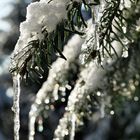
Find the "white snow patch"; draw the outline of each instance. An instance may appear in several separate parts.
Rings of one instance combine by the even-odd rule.
[[[26,21],[22,22],[20,26],[20,36],[15,49],[23,48],[27,45],[29,41],[37,39],[41,40],[44,39],[44,36],[42,32],[42,28],[45,28],[48,33],[52,32],[56,27],[56,25],[64,19],[65,19],[67,15],[66,6],[69,0],[54,0],[50,2],[47,0],[42,0],[39,2],[35,2],[30,4],[27,8],[27,12]]]

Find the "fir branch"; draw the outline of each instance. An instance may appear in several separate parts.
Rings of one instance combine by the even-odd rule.
[[[35,77],[39,76],[37,79],[38,80],[43,77],[42,72],[45,74],[53,61],[53,57],[55,57],[55,52],[59,54],[61,58],[65,59],[66,61],[66,57],[62,54],[63,46],[71,35],[74,34],[84,35],[84,32],[77,30],[80,29],[82,26],[87,27],[87,26],[82,16],[81,10],[81,6],[82,2],[78,2],[74,1],[70,3],[72,4],[68,4],[67,8],[65,7],[67,9],[68,19],[64,19],[56,24],[56,28],[52,30],[54,31],[49,32],[48,26],[44,24],[44,18],[42,21],[43,26],[41,27],[41,31],[39,32],[30,32],[30,35],[26,43],[28,45],[23,44],[22,49],[16,50],[13,55],[12,57],[12,61],[10,69],[11,74],[12,73],[14,72],[19,73],[22,75],[23,79],[27,79],[31,77],[31,79],[36,82],[36,78],[34,80],[32,77]],[[77,22],[75,25],[74,21],[74,18],[77,14]],[[55,1],[52,1],[46,4],[51,5],[53,6],[53,2]],[[17,44],[18,47],[18,43],[20,44],[22,38],[22,36]],[[24,23],[22,25],[24,28]],[[67,31],[69,33],[64,33]],[[42,71],[40,73],[40,70],[44,70]],[[37,68],[37,69],[34,68],[38,67]],[[33,29],[36,30],[38,29]],[[37,39],[32,39],[35,38]]]
[[[98,29],[99,39],[99,49],[102,45],[103,49],[102,51],[104,55],[104,48],[108,53],[109,55],[108,49],[107,49],[105,45],[104,47],[104,41],[106,37],[109,38],[108,36],[110,36],[109,30],[110,31],[112,31],[112,27],[113,21],[116,15],[117,15],[117,11],[119,10],[120,0],[112,0],[111,2],[107,1],[106,0],[107,5],[106,3],[106,8],[104,9],[103,14],[100,20],[99,31]]]

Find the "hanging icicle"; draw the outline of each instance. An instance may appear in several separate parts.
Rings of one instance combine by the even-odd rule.
[[[36,118],[38,114],[37,113],[37,109],[35,105],[32,105],[31,110],[33,111],[30,111],[29,116],[29,140],[34,140],[35,130],[35,124]]]
[[[34,140],[35,130],[35,122],[37,117],[39,113],[38,109],[44,102],[48,104],[50,103],[50,99],[58,100],[59,96],[59,91],[61,86],[65,86],[64,82],[68,79],[69,70],[71,66],[71,63],[75,64],[80,53],[82,43],[83,44],[82,48],[83,54],[80,56],[83,63],[87,56],[86,63],[88,59],[89,60],[87,64],[85,64],[83,68],[80,64],[81,71],[77,81],[69,97],[68,102],[64,116],[60,121],[58,126],[55,132],[55,136],[54,140],[63,140],[67,134],[70,140],[74,140],[77,125],[82,122],[80,117],[85,115],[84,111],[82,112],[79,111],[82,107],[88,95],[98,89],[103,87],[104,82],[104,78],[112,66],[122,55],[124,46],[119,34],[116,33],[123,29],[121,28],[118,29],[120,21],[116,20],[119,14],[118,11],[121,0],[116,1],[110,0],[106,0],[106,2],[111,9],[109,13],[105,9],[103,13],[98,10],[103,9],[105,1],[101,0],[101,7],[99,6],[95,8],[95,15],[94,22],[90,20],[91,22],[86,26],[88,27],[83,38],[78,35],[74,35],[68,43],[65,48],[63,54],[67,57],[67,61],[60,59],[53,63],[52,68],[49,72],[48,78],[41,88],[37,93],[35,101],[31,107],[31,110],[29,114],[29,140]],[[57,25],[62,19],[66,19],[67,7],[66,9],[67,3],[71,0],[61,0],[59,3],[57,0],[51,1],[47,0],[41,0],[41,2],[37,2],[33,4],[28,7],[27,21],[21,24],[21,35],[18,42],[16,46],[15,53],[12,66],[13,68],[11,72],[18,72],[13,76],[14,94],[14,102],[13,106],[14,116],[14,134],[15,140],[19,140],[20,118],[20,109],[19,100],[21,91],[20,86],[21,74],[23,78],[26,71],[31,71],[25,67],[34,69],[35,68],[39,69],[40,65],[33,67],[35,65],[28,65],[28,62],[32,62],[36,57],[32,57],[32,54],[36,55],[35,51],[38,47],[42,53],[42,46],[38,46],[41,44],[44,45],[44,38],[50,33],[54,31]],[[105,104],[104,99],[101,102],[101,107],[100,109],[101,117],[105,117]],[[37,22],[30,28],[32,21],[40,21],[38,25]],[[40,119],[40,129],[42,132],[42,125],[43,121]],[[37,14],[33,14],[37,12],[33,9],[41,9]],[[73,31],[74,31],[80,34],[73,25]],[[112,18],[108,22],[108,14]],[[22,56],[24,50],[26,57]],[[45,17],[49,10],[51,14],[47,14],[46,19]],[[84,40],[86,35],[86,40],[84,44],[83,42]],[[73,9],[75,9],[75,5],[73,5]],[[41,34],[45,31],[45,35]],[[21,62],[17,62],[20,58]],[[112,110],[111,114],[115,113]],[[62,58],[64,56],[60,53]],[[55,16],[51,16],[54,14],[55,12]],[[79,0],[74,0],[77,2]],[[41,17],[37,15],[42,15]],[[50,9],[48,8],[53,7]]]
[[[14,92],[13,105],[12,109],[14,113],[14,140],[19,140],[19,136],[20,122],[20,95],[21,89],[20,84],[21,78],[20,74],[15,74],[13,77],[13,86]]]
[[[76,116],[73,112],[72,116],[71,125],[71,127],[70,140],[74,140],[75,135],[75,131],[76,127],[75,129],[76,125],[75,127],[76,121]]]

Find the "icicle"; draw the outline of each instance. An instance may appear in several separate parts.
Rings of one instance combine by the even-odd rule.
[[[101,100],[101,107],[100,107],[101,118],[104,118],[105,117],[105,102],[104,102],[104,99]],[[104,98],[104,97],[103,97]]]
[[[121,42],[114,41],[113,43],[112,41],[112,46],[113,46],[118,56],[118,57],[116,56],[114,52],[112,52],[112,58],[104,58],[102,66],[96,63],[96,59],[95,61],[91,61],[84,69],[83,68],[79,76],[79,79],[75,85],[74,89],[72,90],[68,100],[68,105],[67,103],[66,111],[63,117],[63,118],[60,119],[59,124],[56,130],[55,131],[55,136],[53,140],[63,140],[65,135],[63,133],[68,127],[70,120],[69,118],[73,119],[72,118],[72,114],[75,113],[80,112],[78,111],[82,108],[87,96],[94,91],[102,87],[104,88],[105,81],[103,80],[105,77],[107,73],[115,63],[118,58],[121,57],[123,49],[123,46],[119,43]],[[100,106],[102,106],[100,111],[101,111],[102,118],[104,116],[104,112],[105,102]],[[78,125],[82,124],[81,123],[79,119],[77,125]]]
[[[19,140],[19,136],[20,122],[20,105],[19,107],[20,93],[21,89],[20,84],[21,77],[20,74],[17,74],[13,76],[13,86],[14,92],[13,105],[12,109],[14,113],[14,140]]]
[[[70,140],[74,140],[75,134],[75,126],[76,120],[76,116],[73,112],[72,116],[71,125],[71,129]]]
[[[33,104],[31,107],[31,111],[29,113],[29,140],[34,140],[35,128],[35,122],[37,115],[37,109],[36,105]]]

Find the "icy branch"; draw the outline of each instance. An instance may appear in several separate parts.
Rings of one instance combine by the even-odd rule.
[[[90,62],[88,66],[82,71],[81,72],[80,77],[75,86],[69,97],[68,104],[66,108],[66,113],[65,113],[63,118],[61,119],[59,124],[55,132],[55,136],[54,140],[63,140],[65,135],[68,133],[65,131],[69,131],[69,128],[70,120],[72,120],[73,113],[75,113],[76,117],[78,118],[79,113],[78,110],[83,106],[87,96],[91,93],[93,93],[96,89],[101,88],[99,89],[104,88],[104,84],[103,80],[107,73],[116,61],[117,59],[117,57],[114,53],[113,58],[105,58],[103,62],[103,67],[94,62]],[[113,45],[119,57],[120,56],[122,55],[122,45],[118,42],[114,42],[114,45]],[[78,120],[77,118],[76,123],[78,126]]]
[[[52,99],[52,95],[55,88],[55,85],[59,83],[59,84],[62,83],[67,80],[68,71],[69,71],[71,62],[72,63],[75,63],[76,59],[78,56],[80,52],[81,48],[81,46],[84,40],[78,35],[74,35],[68,42],[66,46],[65,45],[63,53],[66,57],[67,55],[67,61],[66,61],[62,59],[61,58],[57,59],[57,61],[52,64],[52,68],[50,70],[48,78],[46,82],[44,82],[43,86],[41,88],[38,92],[36,96],[35,102],[34,103],[31,108],[29,115],[29,135],[29,140],[33,140],[34,134],[34,128],[35,118],[37,117],[38,113],[38,109],[41,104],[44,100],[48,99],[49,102],[50,97],[50,95]],[[56,94],[55,96],[54,94],[54,100],[55,98]]]
[[[71,0],[51,0],[53,1],[46,0],[42,0],[39,2],[35,2],[30,4],[27,8],[27,12],[26,21],[20,24],[20,36],[15,47],[15,49],[12,55],[11,65],[10,70],[11,72],[16,71],[19,73],[22,73],[23,69],[26,68],[27,63],[33,58],[36,49],[37,50],[39,48],[40,42],[41,42],[47,39],[47,35],[52,33],[56,28],[56,25],[66,19],[67,19],[67,12],[66,8],[70,1]],[[23,75],[24,77],[24,73],[23,71]]]
[[[101,16],[102,16],[102,9],[104,6],[105,1],[101,0],[101,7],[95,7],[95,23],[91,25],[91,24],[88,25],[86,37],[87,37],[85,42],[83,45],[84,39],[77,35],[74,35],[65,47],[63,54],[67,57],[67,61],[60,58],[55,62],[53,64],[50,70],[49,75],[47,80],[37,94],[35,101],[31,108],[29,116],[30,121],[29,126],[29,140],[33,140],[34,138],[35,130],[34,125],[37,117],[39,113],[39,108],[42,103],[46,101],[47,103],[50,102],[50,98],[57,98],[58,90],[59,86],[63,85],[67,78],[68,73],[70,68],[70,64],[77,62],[77,58],[80,53],[81,44],[83,49],[89,49],[91,54],[92,50],[100,51],[102,57],[101,61],[102,66],[97,63],[97,58],[93,61],[91,58],[89,63],[82,69],[77,82],[69,97],[68,105],[64,117],[60,120],[60,124],[55,132],[55,139],[63,139],[65,135],[67,135],[70,131],[70,139],[73,140],[75,135],[75,129],[78,124],[78,112],[79,108],[81,108],[84,103],[85,99],[88,95],[96,90],[96,89],[104,87],[104,82],[103,80],[108,72],[117,60],[121,56],[123,51],[122,44],[118,40],[114,41],[114,39],[116,32],[114,28],[111,28],[113,32],[108,35],[113,38],[113,42],[111,39],[108,44],[106,44],[107,39],[106,34],[108,30],[105,30],[103,36],[102,45],[105,49],[103,53],[101,52],[103,47],[99,47],[99,35],[95,29],[98,28]],[[67,18],[67,14],[66,7],[70,0],[41,0],[40,2],[36,2],[28,6],[27,10],[27,14],[26,21],[20,25],[20,36],[15,49],[15,55],[22,51],[27,46],[30,41],[37,40],[43,40],[46,36],[42,33],[44,29],[48,34],[55,30],[57,24],[61,22],[62,20]],[[15,140],[19,140],[19,111],[20,79],[19,75],[14,79],[15,87],[15,95],[14,104],[13,108],[15,113]],[[18,65],[20,67],[17,62],[19,60],[13,60],[13,67]],[[68,126],[68,122],[72,122],[70,128]],[[101,28],[107,25],[103,22]],[[110,24],[113,24],[113,19],[112,17]],[[108,49],[111,53],[108,55]],[[81,55],[81,59],[82,58],[86,57]],[[22,61],[27,58],[23,57]],[[111,15],[112,11],[109,11]],[[103,31],[101,30],[101,36]],[[109,50],[107,47],[109,44]],[[115,7],[111,7],[112,9]],[[111,34],[114,33],[114,35]]]
[[[104,89],[105,81],[104,81],[106,74],[110,71],[112,67],[116,62],[122,55],[123,51],[123,47],[121,43],[118,41],[114,41],[111,43],[112,47],[110,51],[110,55],[111,57],[108,56],[108,52],[106,50],[104,56],[103,58],[102,56],[102,66],[98,63],[96,62],[98,61],[97,58],[93,61],[91,60],[81,72],[78,80],[76,84],[69,97],[68,104],[66,108],[66,111],[62,119],[61,118],[58,126],[55,132],[55,135],[54,140],[63,140],[68,133],[66,132],[70,132],[73,130],[73,125],[71,121],[73,117],[73,115],[74,113],[76,118],[75,123],[75,127],[76,127],[81,124],[80,123],[79,119],[80,117],[80,113],[79,111],[83,106],[88,95],[89,95],[98,89]],[[96,32],[96,28],[92,28],[96,26],[90,26],[88,34],[85,42],[83,46],[83,50],[88,48],[89,45],[89,49],[98,49],[98,44],[95,44],[99,42],[98,38],[98,34],[94,33]],[[98,10],[96,20],[97,18],[97,25],[101,16]],[[73,133],[75,133],[76,132],[71,132]]]

